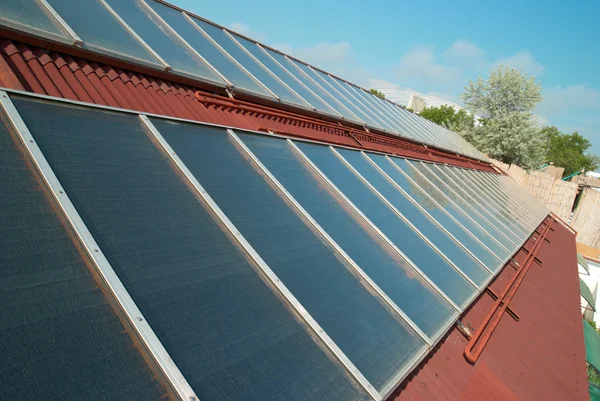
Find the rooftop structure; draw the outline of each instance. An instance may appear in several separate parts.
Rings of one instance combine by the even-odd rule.
[[[386,99],[399,105],[415,110],[416,112],[420,112],[427,108],[446,106],[451,106],[457,111],[463,108],[458,105],[458,104],[436,96],[431,95],[427,95],[409,90],[401,89],[393,89],[379,88],[378,91],[384,94]]]
[[[456,134],[387,102],[348,82],[165,3],[151,0],[85,0],[77,2],[27,0],[3,2],[0,8],[0,245],[4,283],[0,301],[9,307],[0,324],[0,343],[10,358],[0,373],[0,399],[29,399],[43,394],[49,399],[330,400],[438,399],[445,393],[452,399],[587,399],[585,361],[574,243],[575,233]]]

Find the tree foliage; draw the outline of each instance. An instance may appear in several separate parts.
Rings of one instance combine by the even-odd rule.
[[[458,110],[458,111],[451,106],[444,105],[437,107],[427,108],[420,113],[420,116],[458,133],[462,133],[464,131],[469,131],[473,129],[475,120],[474,122],[474,116],[463,109]]]
[[[591,147],[591,143],[577,132],[567,134],[561,133],[555,126],[550,126],[542,128],[542,132],[547,141],[547,153],[546,158],[548,162],[552,162],[555,166],[565,167],[564,175],[569,175],[582,170],[591,171],[595,170],[600,164],[600,157],[584,153]]]
[[[385,95],[381,92],[373,88],[369,90],[370,92],[371,93],[378,97],[382,99],[385,99]]]
[[[535,106],[542,100],[541,91],[541,86],[535,77],[531,77],[519,70],[506,66],[499,66],[495,71],[491,71],[489,78],[485,80],[480,76],[476,82],[470,81],[465,88],[462,99],[469,110],[473,113],[482,116],[481,125],[463,134],[474,145],[491,156],[506,163],[513,163],[529,168],[535,168],[542,164],[545,158],[546,144],[545,137],[537,126],[533,113]]]
[[[447,105],[443,105],[439,107],[425,108],[422,112],[421,110],[420,116],[425,118],[439,125],[447,127],[456,114],[456,110],[452,107]]]

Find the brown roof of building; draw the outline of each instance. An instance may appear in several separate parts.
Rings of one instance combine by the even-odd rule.
[[[465,361],[463,353],[468,341],[456,327],[452,330],[423,363],[419,366],[390,399],[394,401],[449,400],[499,401],[516,400],[543,401],[554,400],[589,400],[583,332],[581,321],[579,290],[575,244],[575,236],[561,224],[555,222],[536,256],[537,260],[529,270],[510,305],[511,309],[520,317],[518,322],[505,313],[480,358],[474,366]],[[476,330],[494,302],[490,296],[484,293],[461,318],[462,323]],[[496,293],[500,293],[516,271],[509,264],[489,287]],[[514,259],[521,263],[526,258],[527,252],[521,249]],[[530,240],[524,249],[532,249]]]
[[[270,131],[291,136],[322,141],[347,146],[383,152],[418,159],[440,162],[487,171],[496,171],[489,164],[428,147],[387,134],[367,131],[272,107],[212,94],[199,88],[86,60],[7,39],[0,39],[0,86],[47,95],[103,105],[259,131]]]

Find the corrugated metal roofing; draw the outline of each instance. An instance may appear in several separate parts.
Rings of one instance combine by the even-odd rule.
[[[579,302],[579,287],[576,264],[574,235],[560,224],[554,224],[537,256],[538,263],[534,263],[510,305],[520,318],[518,322],[505,314],[478,362],[473,366],[466,362],[463,352],[468,341],[457,328],[453,329],[428,358],[403,384],[390,399],[394,401],[457,400],[491,401],[522,400],[538,401],[543,400],[589,400],[585,360],[584,341]],[[476,330],[493,303],[493,299],[484,293],[461,319],[464,324]],[[498,294],[516,271],[508,265],[489,287]],[[515,257],[515,261],[522,262],[528,253],[522,250]],[[531,240],[524,248],[531,249]]]
[[[3,38],[0,42],[1,65],[0,86],[75,100],[181,118],[261,131],[271,131],[292,136],[329,142],[341,145],[395,154],[402,156],[495,172],[489,164],[429,148],[398,138],[332,123],[273,108],[202,92],[197,96],[198,88],[86,60]]]

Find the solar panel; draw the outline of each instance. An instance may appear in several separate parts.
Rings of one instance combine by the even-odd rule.
[[[0,400],[26,400],[40,397],[57,400],[103,399],[120,400],[163,400],[166,393],[145,363],[143,358],[94,278],[89,260],[83,256],[73,242],[74,235],[64,227],[54,205],[47,199],[48,193],[33,175],[19,145],[15,143],[6,127],[0,119],[0,271],[2,315],[0,322],[0,352],[4,359],[0,371]]]
[[[466,200],[477,204],[480,211],[493,220],[500,223],[500,227],[505,226],[509,231],[517,240],[517,244],[524,239],[525,234],[519,226],[514,223],[503,209],[497,207],[489,202],[486,197],[482,195],[468,184],[457,178],[450,168],[440,168],[437,166],[430,166],[431,170],[443,180]],[[486,207],[481,206],[486,205]]]
[[[278,78],[262,66],[258,60],[254,58],[238,44],[234,40],[226,31],[222,29],[194,17],[190,17],[192,21],[196,24],[232,57],[277,95],[283,102],[304,108],[312,108],[309,104],[305,102],[290,89]]]
[[[299,96],[317,110],[317,111],[337,117],[341,116],[333,108],[316,95],[296,78],[286,69],[273,58],[261,47],[255,43],[236,35],[230,35],[242,46],[280,79]]]
[[[397,185],[406,193],[405,197],[410,198],[415,205],[420,208],[443,227],[466,248],[476,256],[479,260],[483,262],[488,269],[495,271],[502,265],[503,260],[507,255],[503,252],[501,252],[502,257],[498,256],[476,237],[471,234],[467,229],[446,212],[445,208],[400,170],[393,165],[393,163],[387,156],[374,154],[368,154],[369,159],[374,163]],[[447,203],[445,200],[441,200],[442,204]],[[499,251],[499,245],[494,248]]]
[[[500,217],[515,207],[526,231],[543,212],[526,212],[527,194],[519,193],[514,203],[508,202],[517,189],[502,177],[440,165],[428,166],[420,162],[267,135],[147,116],[123,111],[17,94],[10,97],[74,208],[82,223],[73,224],[80,238],[83,224],[124,286],[123,291],[137,309],[185,384],[202,400],[340,400],[384,399],[398,386],[518,248],[519,237],[502,235],[507,230]],[[15,399],[41,393],[56,398],[160,399],[167,396],[154,377],[174,386],[162,360],[152,370],[135,346],[150,347],[145,336],[133,343],[118,318],[127,307],[105,299],[92,274],[99,265],[81,256],[77,236],[62,226],[63,211],[47,201],[6,128],[0,124],[0,227],[11,227],[11,232],[0,230],[1,273],[8,284],[3,303],[11,306],[0,326],[0,346],[9,357],[9,368],[0,371],[2,381],[17,384],[0,389],[0,398]],[[462,180],[482,193],[460,191],[456,183],[446,184],[440,177]],[[492,205],[494,214],[483,214],[481,210]],[[30,363],[32,352],[43,356]],[[0,102],[6,108],[5,93]]]
[[[324,115],[381,130],[464,155],[485,160],[484,156],[457,134],[406,111],[366,91],[283,54],[202,20],[162,2],[154,0],[83,0],[75,2],[59,0],[17,2],[9,0],[0,0],[0,24],[15,30],[22,31],[47,39],[72,45],[160,70],[170,70],[177,75],[223,88],[237,89],[233,94],[240,92],[272,100],[276,97],[284,103],[305,109],[309,108]]]
[[[237,133],[248,147],[292,195],[359,266],[376,282],[422,331],[434,338],[457,313],[432,286],[419,275],[407,260],[384,243],[376,232],[335,194],[330,187],[311,171],[285,140],[254,135]]]
[[[533,196],[524,188],[520,186],[517,182],[510,177],[502,175],[498,177],[492,177],[488,175],[490,179],[498,183],[501,188],[511,195],[522,200],[529,207],[531,211],[536,213],[541,220],[548,212],[546,206]]]
[[[213,43],[194,23],[186,14],[160,3],[152,1],[147,3],[172,28],[176,28],[177,32],[211,64],[215,68],[231,82],[237,90],[253,93],[264,97],[273,98],[275,97],[255,79],[238,65],[222,51],[216,47]]]
[[[193,77],[198,77],[221,86],[226,86],[223,78],[201,59],[196,50],[183,43],[178,34],[165,25],[155,13],[154,15],[142,0],[102,0],[107,2],[135,32],[169,64],[174,72]]]
[[[512,203],[509,199],[500,197],[489,190],[486,184],[480,181],[477,176],[473,176],[462,171],[462,169],[451,169],[452,173],[454,173],[457,178],[470,183],[473,187],[477,188],[479,194],[486,199],[493,205],[503,210],[511,221],[518,226],[519,229],[526,232],[534,228],[527,220],[527,216],[523,215],[523,211],[518,203]],[[534,225],[537,227],[538,223]]]
[[[518,239],[515,239],[513,234],[505,233],[507,230],[490,216],[486,214],[485,208],[477,202],[468,201],[461,196],[458,188],[454,186],[452,187],[446,182],[435,174],[424,163],[418,162],[409,162],[409,164],[421,173],[424,177],[432,182],[434,186],[463,210],[468,211],[467,214],[496,239],[508,250],[512,251],[517,244]]]
[[[411,260],[425,272],[442,291],[459,306],[463,306],[476,294],[476,288],[429,245],[423,241],[422,237],[401,219],[356,176],[342,162],[328,147],[314,144],[298,143],[300,148],[333,183],[337,187]]]
[[[442,208],[467,230],[470,233],[478,239],[489,249],[503,261],[511,255],[508,249],[501,244],[496,238],[474,219],[466,205],[460,202],[454,202],[459,199],[452,196],[448,196],[437,186],[415,168],[405,159],[394,157],[389,157],[388,160],[411,180],[417,186],[427,193],[428,199],[432,202],[422,202],[422,204],[435,204]],[[383,165],[380,166],[385,169]]]
[[[382,100],[368,92],[362,90],[346,83],[343,83],[348,87],[350,91],[353,91],[358,98],[362,99],[365,105],[379,115],[388,126],[395,132],[399,134],[403,134],[403,127],[388,113],[386,109],[381,108],[378,101]],[[412,134],[409,134],[409,137],[416,137]]]
[[[83,47],[116,57],[132,60],[138,63],[149,64],[161,69],[164,67],[157,58],[140,43],[127,29],[104,5],[102,0],[83,0],[79,1],[61,0],[48,0],[49,3],[84,42]]]
[[[424,341],[405,323],[392,313],[353,275],[352,270],[308,224],[285,201],[236,147],[224,129],[169,122],[153,119],[155,126],[209,194],[252,246],[309,313],[378,391],[390,385],[409,366],[412,359],[426,347]]]
[[[387,201],[393,207],[435,247],[455,266],[478,286],[482,285],[490,278],[491,274],[480,261],[468,253],[467,249],[461,246],[459,242],[450,237],[442,227],[438,225],[425,214],[402,193],[383,175],[378,170],[361,152],[345,149],[339,149],[338,151],[344,159],[382,195]]]
[[[263,49],[297,79],[322,99],[338,113],[344,118],[348,120],[364,124],[362,120],[341,102],[340,102],[335,94],[331,94],[328,90],[298,69],[289,59],[280,53],[267,49]]]
[[[340,81],[342,86],[344,86],[349,92],[353,94],[356,99],[363,104],[363,107],[372,111],[372,113],[378,117],[383,127],[390,132],[398,132],[398,127],[386,116],[379,110],[369,103],[368,99],[361,91],[356,89],[354,86],[350,85],[345,82]]]
[[[537,216],[533,213],[525,202],[516,196],[509,196],[510,190],[507,188],[502,188],[496,185],[495,181],[490,181],[488,174],[471,174],[467,171],[460,171],[464,174],[471,178],[474,182],[491,196],[495,196],[498,201],[504,201],[508,206],[510,211],[517,214],[517,218],[522,219],[524,223],[528,225],[526,228],[531,229],[538,226],[541,217]]]
[[[362,120],[363,123],[372,127],[381,129],[381,127],[376,123],[353,101],[346,95],[326,81],[314,70],[307,65],[288,58],[287,60],[321,86],[346,107]]]
[[[0,0],[0,22],[19,30],[28,31],[34,34],[44,37],[49,37],[62,42],[73,43],[73,39],[68,34],[60,25],[56,19],[50,14],[49,10],[36,0],[23,0],[19,1],[9,0]]]
[[[253,266],[209,214],[177,173],[173,170],[167,157],[156,148],[143,130],[137,116],[62,105],[14,96],[13,101],[85,223],[136,303],[179,368],[202,400],[245,400],[249,399],[290,400],[322,399],[327,400],[362,400],[366,396],[347,375],[339,364],[315,342],[285,304],[262,279]],[[85,362],[89,353],[82,352],[73,356]],[[118,375],[128,370],[122,367]]]

